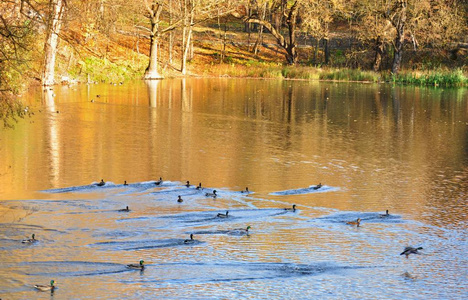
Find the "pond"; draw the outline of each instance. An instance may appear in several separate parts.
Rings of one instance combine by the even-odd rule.
[[[466,89],[425,88],[370,84],[216,78],[193,78],[127,82],[115,84],[76,85],[34,90],[20,98],[28,107],[29,116],[16,122],[14,129],[0,130],[0,299],[71,299],[124,298],[131,299],[461,299],[467,298],[468,156],[468,98]],[[56,282],[54,292],[42,292],[35,289],[34,284],[48,284],[52,279]],[[422,247],[418,254],[399,255],[406,246]],[[136,264],[144,259],[144,270],[127,268],[127,264]],[[23,244],[34,234],[37,241]],[[359,226],[347,224],[360,218]]]

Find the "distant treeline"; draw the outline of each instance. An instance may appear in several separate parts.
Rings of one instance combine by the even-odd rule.
[[[168,65],[181,74],[200,71],[196,66],[214,62],[210,61],[197,62],[193,49],[207,46],[199,41],[204,38],[201,28],[210,26],[214,33],[206,38],[213,44],[218,43],[216,55],[209,56],[215,61],[229,62],[228,48],[234,46],[245,51],[246,62],[261,61],[261,54],[269,51],[276,54],[284,64],[281,73],[291,73],[290,66],[304,66],[358,69],[365,71],[386,72],[385,77],[397,81],[401,69],[416,71],[452,70],[464,78],[467,53],[468,3],[462,0],[214,0],[118,0],[112,1],[94,0],[12,0],[0,2],[0,89],[4,92],[18,93],[31,78],[46,86],[58,83],[61,76],[69,77],[97,72],[109,75],[113,72],[125,77],[142,76],[146,79],[163,78]],[[243,31],[242,37],[234,40],[228,35]],[[417,83],[414,75],[406,83]],[[111,72],[108,65],[116,66]]]

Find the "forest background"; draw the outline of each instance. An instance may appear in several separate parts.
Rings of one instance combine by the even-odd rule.
[[[468,82],[467,54],[468,50],[468,2],[461,0],[197,0],[1,0],[0,8],[0,116],[2,120],[22,114],[24,110],[14,98],[32,85],[44,85],[105,82],[116,84],[133,79],[157,79],[180,76],[212,76],[384,82],[441,86],[466,86]]]

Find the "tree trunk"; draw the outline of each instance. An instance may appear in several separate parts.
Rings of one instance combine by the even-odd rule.
[[[329,50],[329,41],[328,37],[325,37],[324,40],[324,64],[327,65],[329,64],[330,51]]]
[[[282,34],[281,31],[277,30],[278,23],[274,24],[275,19],[271,22],[264,20],[260,18],[255,19],[248,16],[242,16],[237,13],[230,13],[234,16],[238,18],[242,18],[244,22],[253,23],[261,25],[265,27],[275,38],[279,46],[283,48],[286,52],[285,57],[289,64],[295,64],[297,61],[297,55],[296,34],[297,26],[296,22],[299,6],[299,1],[295,1],[287,13],[286,9],[287,1],[282,1],[283,6],[281,10],[286,18],[286,25],[288,30],[286,39]]]
[[[169,43],[168,56],[169,54],[168,60],[169,64],[172,64],[173,58],[173,45],[174,35],[172,31],[171,31],[169,35]],[[172,14],[173,16],[172,9],[172,0],[169,0],[169,24],[172,25]]]
[[[379,35],[376,41],[375,52],[376,50],[373,66],[373,70],[377,73],[380,69],[383,55],[384,51],[384,43],[381,37]]]
[[[329,22],[325,23],[325,28],[324,47],[324,57],[325,55],[324,64],[327,65],[328,65],[330,61],[330,50],[329,31]]]
[[[158,71],[158,48],[160,32],[159,31],[159,25],[160,19],[159,19],[163,6],[159,3],[154,3],[151,7],[147,6],[148,11],[150,15],[151,26],[150,43],[151,41],[150,47],[150,51],[149,64],[145,71],[144,78],[146,80],[159,79],[163,79],[163,77]]]
[[[187,30],[186,35],[186,40],[184,41],[185,43],[183,46],[183,55],[181,64],[181,71],[184,76],[186,73],[186,63],[190,47],[191,43],[192,30],[193,18],[193,13],[191,13],[190,19],[190,23],[189,23],[187,28],[185,29],[184,27],[184,31]]]
[[[291,8],[289,13],[288,15],[287,22],[289,38],[289,44],[286,48],[287,53],[286,57],[290,65],[291,64],[292,65],[296,64],[297,60],[297,53],[296,34],[297,24],[296,22],[298,10],[297,12],[297,3],[299,2],[295,2]]]
[[[285,49],[287,53],[286,52],[286,56],[285,54],[287,60],[289,64],[293,65],[296,64],[297,60],[297,56],[296,45],[294,44],[291,45],[290,45]]]
[[[318,57],[318,53],[320,40],[317,37],[315,41],[314,53],[313,60],[314,64],[317,64]]]
[[[185,75],[186,71],[186,50],[187,46],[186,42],[187,40],[188,24],[187,20],[188,16],[187,11],[187,0],[184,1],[183,18],[183,27],[182,31],[181,50],[182,57],[181,60],[181,73]]]
[[[263,39],[263,25],[260,25],[258,30],[258,34],[257,39],[254,45],[253,51],[255,55],[257,55],[259,51],[259,45],[262,43]],[[266,14],[267,2],[265,2],[262,9],[261,20],[264,21],[266,17]]]
[[[394,47],[394,57],[392,65],[392,73],[396,75],[399,71],[401,66],[401,62],[403,53],[404,37],[403,33],[397,33],[397,37],[395,38]]]
[[[159,79],[163,79],[163,77],[158,71],[158,49],[159,37],[156,35],[151,35],[150,55],[149,60],[149,64],[145,71],[144,79],[146,80]]]
[[[396,10],[396,14],[392,20],[392,23],[396,30],[396,37],[394,43],[394,57],[392,67],[392,73],[397,74],[400,70],[403,51],[405,33],[406,17],[407,0],[399,0],[397,4]]]
[[[253,47],[253,51],[254,55],[258,55],[259,49],[259,45],[262,43],[263,27],[261,24],[258,33],[258,35],[255,43]]]
[[[55,63],[58,44],[58,35],[60,31],[65,3],[63,0],[56,0],[55,2],[51,0],[50,4],[52,9],[51,19],[48,25],[47,36],[44,49],[44,62],[42,76],[42,85],[47,86],[54,85],[55,81]]]

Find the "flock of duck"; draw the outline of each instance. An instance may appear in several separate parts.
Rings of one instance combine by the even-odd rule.
[[[411,247],[409,246],[404,248],[400,255],[405,255],[407,259],[410,254],[421,254],[417,251],[424,249],[421,247]],[[53,292],[55,288],[55,281],[51,280],[49,285],[34,285],[34,288],[40,291],[49,291]],[[128,264],[125,266],[129,269],[143,270],[145,267],[144,260],[140,260],[138,264]],[[240,235],[249,235],[249,230],[252,226],[248,226],[245,228],[237,228],[229,231],[231,232],[235,232]],[[30,244],[38,242],[33,233],[30,239],[21,240],[25,244]],[[345,224],[360,227],[361,222],[361,218],[357,218],[356,221],[351,221],[347,222]],[[213,190],[212,192],[206,192],[205,197],[218,198],[217,190]],[[183,241],[184,244],[192,244],[196,242],[193,234],[190,234],[190,238]],[[215,216],[218,218],[229,218],[229,210],[224,213],[219,213]],[[291,207],[283,209],[286,211],[295,212],[297,207],[294,203]],[[163,180],[161,177],[153,183],[157,186],[161,186],[163,184]],[[385,214],[380,214],[380,218],[385,218],[390,217],[389,210],[386,210]],[[102,180],[94,185],[101,187],[106,185],[106,181]],[[320,183],[312,187],[313,190],[318,190],[324,186]],[[129,206],[124,207],[126,208],[116,210],[120,212],[130,212]],[[196,190],[202,190],[203,188],[201,182],[196,188]],[[239,192],[249,194],[250,192],[247,186],[245,190]],[[181,195],[178,195],[177,202],[183,202]],[[189,181],[186,181],[185,187],[192,187]],[[127,186],[128,184],[125,180],[123,185]]]

